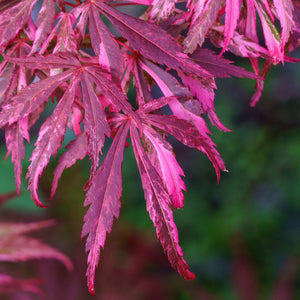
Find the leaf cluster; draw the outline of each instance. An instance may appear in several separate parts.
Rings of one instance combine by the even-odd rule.
[[[185,9],[179,9],[175,0],[136,0],[113,2],[94,0],[80,1],[42,0],[37,19],[33,19],[33,10],[37,8],[38,0],[20,0],[9,3],[0,1],[0,49],[3,59],[0,65],[0,100],[1,104],[0,125],[5,131],[6,146],[14,164],[16,188],[20,190],[22,167],[24,156],[24,140],[30,141],[29,130],[39,119],[50,98],[56,105],[52,115],[41,125],[26,177],[32,198],[38,206],[45,207],[38,195],[39,178],[50,160],[62,146],[67,127],[74,131],[75,139],[66,146],[67,150],[59,159],[53,178],[51,197],[55,194],[63,170],[72,166],[76,161],[88,156],[91,163],[90,177],[85,187],[87,191],[84,205],[89,207],[84,219],[82,237],[87,236],[88,267],[87,272],[89,291],[94,294],[94,276],[107,235],[112,229],[113,220],[119,216],[121,204],[123,154],[128,138],[135,155],[145,195],[146,207],[160,241],[172,266],[185,278],[189,280],[195,277],[184,260],[173,215],[173,209],[183,208],[185,185],[182,178],[185,174],[176,160],[174,151],[168,139],[170,134],[186,146],[198,149],[206,155],[214,166],[218,180],[221,171],[226,171],[225,165],[212,140],[203,115],[207,115],[212,124],[221,130],[228,131],[215,113],[214,100],[215,78],[235,76],[257,79],[256,91],[250,103],[255,104],[260,97],[263,89],[263,79],[272,64],[287,61],[297,61],[285,55],[299,46],[299,20],[300,2],[288,0],[261,1],[255,0],[188,0],[185,4]],[[254,73],[234,65],[222,56],[225,50],[250,59]],[[138,18],[122,12],[119,7],[133,5],[147,7],[143,15]],[[136,106],[131,104],[127,97],[128,87],[133,82],[136,94]],[[222,49],[219,55],[202,47],[205,39]],[[102,150],[107,138],[112,138],[112,143],[103,162],[99,165]],[[257,15],[261,24],[265,41],[264,45],[259,43],[257,24]],[[158,86],[163,96],[155,97],[152,92],[154,86]],[[258,61],[259,56],[266,61],[260,72]],[[280,23],[280,30],[276,26],[276,21]]]

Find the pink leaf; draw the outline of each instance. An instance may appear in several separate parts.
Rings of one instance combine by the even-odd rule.
[[[207,114],[212,124],[218,128],[223,131],[231,131],[225,127],[220,121],[218,117],[215,112],[214,103],[215,93],[214,95],[215,82],[211,80],[204,80],[200,78],[193,76],[187,76],[182,73],[181,78],[184,84],[189,87],[190,90],[194,97],[198,99],[202,107],[204,113],[208,113]]]
[[[0,255],[0,261],[9,261],[13,262],[20,261],[26,261],[31,259],[52,258],[56,259],[60,261],[65,265],[68,270],[72,270],[73,266],[69,258],[63,254],[59,251],[45,244],[34,238],[30,238],[23,235],[24,233],[53,225],[56,223],[51,220],[46,221],[29,223],[28,224],[16,223],[18,224],[10,223],[0,223],[0,232],[1,230],[0,243],[1,252]]]
[[[192,59],[199,64],[202,68],[207,70],[210,73],[216,77],[225,78],[231,75],[238,77],[247,77],[253,79],[257,79],[259,76],[241,67],[233,65],[232,62],[222,57],[219,57],[211,51],[207,49],[202,48],[198,48],[191,56]]]
[[[161,137],[155,130],[148,126],[144,125],[143,130],[144,135],[147,137],[153,148],[147,153],[149,157],[152,164],[160,175],[163,180],[166,189],[171,197],[173,204],[175,208],[182,208],[184,205],[184,196],[182,190],[186,190],[185,184],[181,178],[184,174],[176,159],[174,154],[173,149],[170,144]],[[155,150],[156,155],[154,156],[153,150]]]
[[[173,11],[174,7],[175,9],[175,2],[176,4],[177,0],[154,0],[152,1],[152,5],[149,16],[151,20],[156,20],[158,23],[167,19]]]
[[[168,104],[169,104],[170,101],[177,99],[177,97],[175,96],[171,96],[167,97],[162,97],[155,99],[151,100],[153,101],[148,102],[144,105],[140,106],[139,111],[141,111],[144,113],[148,113],[159,109],[163,107]]]
[[[175,96],[190,97],[191,95],[188,89],[180,84],[173,76],[156,65],[147,60],[139,60],[139,64],[141,68],[147,72],[156,82],[163,93],[166,97]]]
[[[245,33],[246,37],[250,38],[250,39],[258,44],[259,43],[257,34],[256,29],[257,29],[256,22],[256,12],[254,4],[254,0],[247,0],[247,12],[245,28]]]
[[[20,261],[26,261],[32,259],[50,258],[54,258],[61,261],[69,270],[73,269],[71,261],[63,254],[57,250],[33,238],[26,237],[21,235],[13,238],[8,241],[0,241],[1,245],[0,261],[9,261],[13,262]]]
[[[71,78],[73,71],[69,70],[47,78],[32,84],[22,89],[20,93],[11,99],[11,100],[7,105],[3,106],[2,110],[0,113],[0,128],[7,124],[11,124],[27,116],[31,113],[38,109],[44,102],[48,101],[49,97],[56,88],[63,82]]]
[[[166,115],[162,116],[160,115],[148,114],[145,116],[143,116],[142,120],[165,131],[166,132],[171,134],[182,143],[189,147],[198,149],[206,154],[212,163],[215,169],[217,175],[217,179],[219,180],[220,174],[220,170],[226,171],[225,165],[218,152],[214,147],[215,145],[207,135],[199,132],[195,126],[183,119],[179,119],[174,116]]]
[[[9,97],[7,94],[7,92],[11,91],[10,87],[13,80],[14,79],[12,78],[17,76],[16,72],[14,72],[14,67],[10,64],[1,75],[1,71],[0,73],[1,77],[0,86],[0,102],[2,105],[7,102],[7,96]]]
[[[92,78],[86,73],[84,71],[81,77],[81,82],[83,101],[85,109],[84,119],[83,123],[84,125],[84,129],[87,135],[88,141],[88,153],[92,161],[91,177],[94,175],[95,171],[99,164],[99,153],[100,153],[105,141],[105,136],[110,136],[110,129],[107,122],[106,117],[101,104],[97,96],[94,91],[93,86],[91,83],[93,78]]]
[[[0,24],[0,33],[1,31],[0,40],[0,46],[6,46],[18,33],[25,25],[32,11],[33,7],[37,0],[24,0],[13,6],[4,11],[1,15]]]
[[[153,97],[151,94],[151,87],[147,80],[143,71],[141,68],[140,61],[141,63],[140,57],[137,53],[133,53],[133,55],[130,55],[127,53],[125,58],[127,67],[124,75],[122,81],[122,88],[123,90],[128,92],[129,87],[131,80],[132,76],[132,74],[134,79],[133,84],[135,84],[136,90],[136,101],[140,107],[141,106],[142,106],[149,102],[153,101]]]
[[[1,231],[1,237],[4,239],[9,239],[11,236],[24,234],[30,232],[34,231],[51,226],[55,226],[56,222],[57,221],[49,219],[51,220],[40,221],[40,222],[20,223],[6,223],[2,222],[0,223]]]
[[[56,154],[57,150],[61,147],[65,132],[68,119],[71,112],[74,99],[76,86],[78,83],[79,78],[74,78],[71,85],[59,102],[54,110],[52,115],[47,119],[41,127],[38,138],[35,144],[35,148],[30,159],[31,161],[26,178],[28,179],[28,187],[31,192],[31,196],[37,206],[45,206],[40,201],[37,193],[38,183],[38,179],[44,168],[48,163],[51,156]]]
[[[139,121],[138,118],[136,114],[133,110],[131,105],[127,100],[127,98],[123,91],[113,82],[105,78],[101,72],[99,72],[99,68],[92,67],[88,67],[85,69],[89,72],[89,76],[101,90],[103,94],[106,98],[110,100],[110,102],[120,110],[121,110],[134,120],[138,125]]]
[[[101,166],[97,171],[92,181],[91,186],[86,195],[84,206],[90,205],[90,206],[84,218],[84,225],[82,231],[82,238],[88,234],[88,237],[86,243],[86,251],[89,252],[88,259],[88,268],[86,273],[88,280],[88,287],[91,294],[94,294],[94,285],[95,269],[98,264],[100,256],[100,247],[104,247],[107,233],[110,233],[114,217],[118,219],[121,204],[120,199],[122,192],[122,171],[123,153],[129,127],[129,125],[126,121],[119,129],[117,134],[114,139],[112,144],[104,161]]]
[[[281,42],[280,46],[282,51],[284,51],[284,48],[289,38],[291,31],[293,27],[293,4],[291,0],[274,0],[274,4],[278,17],[280,21],[282,30],[281,35]]]
[[[80,135],[82,131],[81,129],[81,125],[80,125],[82,120],[82,116],[81,109],[74,105],[73,108],[72,114],[72,118],[70,127],[74,132],[75,135],[78,136]]]
[[[231,40],[229,46],[229,50],[234,54],[238,56],[245,57],[254,57],[271,58],[270,52],[266,49],[255,42],[243,34],[241,34],[236,31],[235,31],[234,35]],[[224,26],[223,25],[219,25],[214,27],[214,30],[210,32],[210,36],[211,42],[213,42],[216,46],[220,47],[224,47],[224,43],[219,37],[220,34],[223,34],[224,30]]]
[[[221,56],[223,53],[227,48],[230,43],[231,38],[234,36],[234,32],[237,26],[237,22],[239,18],[240,10],[240,4],[241,0],[226,0],[225,18],[225,22],[224,33],[225,39],[223,48],[219,56]]]
[[[100,17],[98,12],[94,5],[89,12],[89,29],[91,38],[91,42],[94,50],[96,54],[99,58],[99,65],[110,72],[114,80],[116,80],[116,83],[119,83],[123,72],[123,59],[118,45],[111,35],[108,29]]]
[[[71,10],[71,12],[75,17],[77,21],[75,31],[80,34],[80,38],[82,41],[85,37],[86,33],[86,29],[88,17],[88,12],[91,6],[91,3],[89,2],[85,2],[78,6],[77,6]],[[79,39],[79,34],[78,37]]]
[[[60,56],[51,54],[46,56],[39,55],[31,56],[23,58],[18,58],[10,57],[4,54],[3,57],[10,62],[12,62],[16,64],[24,66],[30,69],[46,69],[69,68],[73,68],[80,67],[81,65],[77,58],[73,55],[66,53],[60,53]]]
[[[30,55],[35,52],[37,51],[41,44],[46,38],[48,33],[50,33],[52,29],[55,16],[55,4],[53,0],[44,0],[41,9],[40,9],[36,23],[37,31],[36,29],[35,39],[31,50]]]
[[[205,39],[207,33],[215,22],[217,18],[220,7],[220,0],[207,0],[204,6],[203,1],[197,1],[194,8],[194,12],[190,26],[187,36],[184,41],[185,52],[190,53],[194,52],[199,44],[200,48],[201,47]],[[203,7],[198,7],[201,3]]]
[[[122,13],[97,0],[94,1],[103,14],[105,14],[121,33],[129,42],[132,48],[144,56],[156,62],[177,70],[182,70],[189,73],[194,73],[200,76],[207,77],[211,77],[211,75],[200,67],[192,62],[187,55],[182,52],[182,47],[174,41],[175,40],[162,29],[156,25],[148,23],[144,21]]]
[[[54,49],[53,50],[53,54],[64,52],[77,54],[78,53],[77,46],[78,41],[75,33],[73,29],[76,22],[76,18],[75,17],[72,13],[68,12],[61,12],[60,14],[59,12],[60,19],[58,32],[56,33],[56,28],[53,29],[53,30],[57,37],[56,40],[56,45]],[[43,51],[41,48],[41,52],[43,53]]]
[[[269,51],[274,63],[277,63],[284,60],[284,54],[283,49],[280,48],[280,35],[277,30],[275,26],[267,13],[262,7],[260,3],[254,2],[261,21],[263,29],[265,40],[266,45]]]
[[[262,4],[264,8],[268,14],[272,22],[274,23],[274,18],[273,14],[271,10],[270,3],[269,5],[270,0],[262,0]],[[274,3],[274,0],[273,1]]]
[[[51,194],[51,198],[53,197],[57,188],[58,184],[58,182],[61,176],[64,169],[70,167],[75,164],[78,159],[82,160],[87,154],[87,137],[85,133],[81,133],[77,138],[69,143],[66,147],[67,151],[60,157],[58,164],[54,172],[54,177],[52,183]]]
[[[28,140],[29,136],[28,135],[28,123],[27,118],[25,118],[5,128],[5,132],[6,146],[8,151],[6,157],[11,153],[11,159],[14,164],[15,183],[17,192],[19,195],[20,191],[21,182],[22,166],[22,161],[25,157],[24,137]]]
[[[141,143],[139,137],[136,127],[131,126],[131,136],[133,149],[135,154],[141,178],[145,196],[147,209],[151,220],[156,228],[156,233],[164,249],[173,268],[176,268],[181,276],[188,280],[193,280],[195,276],[189,269],[189,267],[183,257],[183,251],[179,245],[177,229],[173,219],[172,207],[169,196],[164,187],[161,178],[155,168],[154,169],[145,153]]]
[[[256,74],[259,74],[264,78],[270,70],[272,61],[270,60],[266,60],[263,67],[261,74],[260,73],[258,62],[258,59],[256,58],[250,58],[250,60],[254,70],[255,70]],[[264,88],[264,80],[262,79],[258,79],[255,88],[256,88],[256,92],[254,94],[251,99],[251,100],[250,104],[253,108],[260,99]]]

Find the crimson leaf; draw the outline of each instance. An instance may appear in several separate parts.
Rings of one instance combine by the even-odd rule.
[[[186,262],[183,258],[183,252],[178,242],[178,232],[173,219],[173,215],[172,206],[168,194],[163,186],[161,178],[147,157],[139,138],[139,135],[135,126],[131,126],[130,130],[133,148],[137,162],[140,174],[145,195],[147,210],[152,221],[156,229],[156,233],[165,251],[172,266],[177,269],[181,276],[188,280],[192,280],[196,277],[190,270]]]
[[[88,287],[91,294],[95,293],[94,285],[95,269],[99,261],[100,255],[100,247],[104,247],[107,232],[110,233],[114,217],[118,218],[121,204],[120,199],[122,191],[122,172],[123,152],[129,127],[129,123],[124,123],[119,129],[117,135],[116,135],[104,161],[96,173],[92,181],[90,189],[88,190],[84,204],[85,206],[90,205],[90,206],[84,218],[84,225],[82,231],[82,237],[88,235],[86,243],[86,251],[89,252],[88,259],[88,267],[87,271],[88,283]]]

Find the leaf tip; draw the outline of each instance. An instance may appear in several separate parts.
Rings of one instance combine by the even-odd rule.
[[[89,293],[93,296],[95,296],[95,290],[94,281],[93,279],[89,279],[88,286]]]
[[[186,272],[185,276],[184,276],[186,280],[194,280],[196,277],[196,275],[190,271],[188,270],[186,270]]]

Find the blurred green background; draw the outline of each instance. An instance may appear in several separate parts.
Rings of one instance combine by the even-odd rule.
[[[300,283],[298,265],[300,250],[300,138],[299,65],[286,63],[284,67],[273,67],[267,78],[262,99],[253,109],[248,105],[256,83],[250,80],[234,78],[218,80],[215,103],[218,116],[225,126],[233,130],[229,133],[221,132],[209,125],[213,139],[227,166],[229,173],[223,173],[219,185],[212,166],[204,154],[184,146],[171,139],[179,162],[186,174],[185,181],[187,187],[185,208],[174,213],[179,232],[180,243],[184,251],[186,260],[197,277],[194,282],[186,282],[170,267],[156,238],[155,231],[146,211],[144,198],[136,164],[131,147],[126,148],[123,169],[123,192],[120,218],[114,223],[112,235],[108,239],[96,274],[96,298],[88,296],[85,279],[86,257],[84,253],[84,240],[80,241],[80,233],[86,208],[83,208],[84,194],[83,187],[89,176],[89,160],[85,159],[64,172],[56,194],[49,208],[43,209],[35,207],[26,186],[24,177],[21,196],[1,207],[1,219],[17,222],[53,218],[59,221],[57,227],[47,230],[47,234],[39,233],[41,239],[68,254],[74,260],[75,268],[74,273],[69,273],[56,261],[26,262],[14,267],[15,274],[39,277],[44,281],[43,287],[48,299],[142,299],[220,299],[225,300],[272,299],[300,299]],[[0,192],[4,193],[14,190],[13,167],[9,159],[0,161]],[[57,162],[54,158],[41,177],[40,194],[46,203],[49,197],[53,171]],[[18,293],[10,299],[36,299],[34,295]],[[281,298],[275,289],[282,286],[282,282],[286,283],[285,298]],[[26,169],[33,146],[27,145],[24,165]],[[2,143],[0,151],[3,158],[6,151]],[[73,137],[69,131],[65,140],[70,141]],[[293,291],[294,297],[287,298],[288,293]],[[253,298],[249,295],[257,290]],[[246,64],[242,59],[239,64]],[[50,104],[48,114],[52,108]]]

